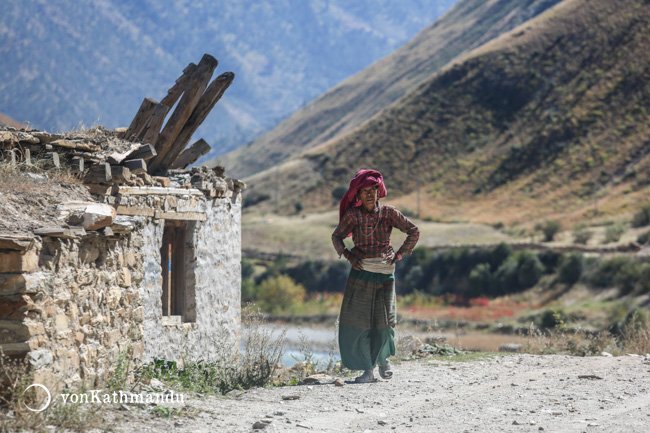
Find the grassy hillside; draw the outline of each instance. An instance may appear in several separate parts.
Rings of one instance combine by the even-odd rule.
[[[249,178],[248,202],[262,210],[274,208],[277,189],[279,210],[289,213],[298,200],[305,210],[324,210],[335,205],[330,191],[337,185],[347,182],[360,167],[375,167],[385,173],[391,197],[402,196],[395,204],[413,208],[418,177],[422,181],[422,215],[440,219],[458,218],[479,222],[531,223],[540,218],[557,217],[574,220],[592,215],[595,195],[600,216],[627,216],[647,200],[650,181],[650,131],[647,120],[650,107],[650,8],[642,0],[627,0],[614,3],[604,0],[566,0],[545,13],[453,62],[390,108],[347,135],[317,148],[272,169]]]
[[[218,158],[219,163],[224,164],[235,176],[249,176],[301,152],[314,147],[355,128],[404,95],[407,91],[428,78],[456,56],[477,47],[533,17],[560,0],[461,0],[450,12],[422,31],[406,45],[328,91],[320,97],[292,115],[269,132],[252,142]]]

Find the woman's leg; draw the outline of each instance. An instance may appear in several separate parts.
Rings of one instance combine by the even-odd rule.
[[[374,306],[373,299],[376,288],[376,282],[373,282],[371,273],[351,269],[348,279],[341,308],[339,327],[339,344],[342,363],[348,368],[354,370],[374,370],[375,361],[371,349],[372,311]]]
[[[373,329],[371,341],[372,353],[374,361],[379,365],[386,365],[388,357],[395,354],[394,332],[394,328],[396,324],[396,307],[395,284],[394,278],[384,279],[381,287],[377,289],[374,305]]]

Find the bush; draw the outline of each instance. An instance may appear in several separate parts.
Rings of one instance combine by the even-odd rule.
[[[286,309],[298,303],[303,302],[306,294],[306,289],[300,284],[296,284],[288,275],[279,275],[262,281],[257,290],[257,298],[262,309],[269,312],[278,312]]]
[[[621,224],[615,224],[606,228],[605,234],[605,238],[603,243],[610,243],[619,241],[622,235],[627,231],[627,227]]]
[[[632,227],[636,228],[650,225],[650,204],[645,204],[634,216],[632,222]]]
[[[617,256],[601,261],[598,265],[594,273],[590,276],[589,281],[592,284],[597,287],[611,287],[615,285],[617,275],[625,264],[629,263],[630,259],[624,256]]]
[[[545,310],[540,319],[539,324],[540,327],[548,329],[561,328],[567,323],[568,317],[564,311],[560,309],[557,310],[554,309],[550,310]]]
[[[264,326],[263,318],[260,313],[250,308],[242,310],[242,349],[232,350],[230,340],[219,341],[220,336],[210,336],[217,339],[217,345],[225,350],[219,350],[218,359],[183,359],[183,365],[181,369],[176,362],[154,358],[153,362],[144,365],[141,374],[141,378],[154,378],[159,379],[177,389],[205,393],[215,393],[224,394],[235,389],[245,389],[264,386],[273,376],[279,362],[281,361],[286,330],[274,337],[273,332]],[[224,343],[228,347],[221,347]]]
[[[544,241],[549,242],[553,241],[556,235],[561,231],[562,227],[560,222],[556,220],[548,220],[542,225],[536,226],[536,229],[542,232],[544,236]]]
[[[340,201],[348,190],[348,186],[347,186],[343,184],[339,184],[332,189],[331,194],[334,199],[338,201]]]
[[[516,256],[511,256],[496,270],[495,277],[499,286],[499,294],[514,292],[518,290],[518,281],[517,274],[518,268]]]
[[[558,252],[551,250],[545,250],[538,253],[538,257],[541,263],[544,265],[546,273],[549,274],[555,273],[556,269],[559,264],[562,254]]]
[[[351,266],[347,260],[338,260],[330,263],[322,274],[318,281],[318,292],[344,292]]]
[[[588,230],[583,228],[579,228],[573,231],[573,240],[574,244],[579,244],[583,245],[587,244],[590,239],[592,238],[593,234],[592,230]]]
[[[525,250],[519,253],[517,259],[518,264],[517,279],[519,285],[519,289],[527,289],[534,286],[540,279],[544,272],[544,267],[538,257],[534,253]]]
[[[640,234],[637,238],[637,243],[643,245],[649,242],[650,242],[650,230]]]
[[[493,248],[490,252],[489,262],[491,266],[491,271],[496,271],[506,260],[509,257],[513,254],[513,250],[511,246],[507,244],[502,242]]]
[[[643,293],[650,292],[650,264],[641,262],[633,258],[622,256],[618,256],[602,261],[593,274],[589,278],[589,282],[597,287],[619,287],[624,295],[633,291],[637,290]]]
[[[584,256],[580,253],[574,253],[576,254],[563,255],[560,261],[558,276],[559,281],[566,284],[572,285],[579,281],[582,275],[584,264]]]
[[[471,291],[471,296],[490,295],[494,292],[496,284],[496,280],[491,271],[491,267],[489,263],[483,263],[476,266],[470,273],[469,280]]]

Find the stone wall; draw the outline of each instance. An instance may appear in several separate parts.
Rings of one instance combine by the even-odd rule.
[[[100,200],[116,208],[117,214],[108,230],[88,231],[69,239],[49,236],[35,236],[27,251],[0,250],[0,346],[9,354],[25,354],[36,369],[36,381],[54,388],[88,386],[101,386],[114,374],[120,353],[128,353],[136,363],[147,362],[156,357],[171,360],[192,359],[215,359],[225,350],[239,350],[240,319],[241,195],[231,180],[216,197],[193,188],[121,187]],[[186,291],[193,291],[192,302],[186,306],[189,313],[180,323],[166,324],[162,309],[162,283],[161,250],[164,224],[167,219],[184,222],[191,236],[187,237],[189,257],[185,267]]]
[[[161,293],[161,264],[160,250],[163,226],[162,220],[146,225],[144,235],[148,246],[144,265],[147,272],[141,288],[142,302],[145,307],[144,346],[144,360],[150,360],[154,357],[171,360],[178,360],[182,358],[216,359],[225,347],[239,349],[240,320],[241,248],[240,199],[218,198],[209,202],[199,202],[196,207],[188,200],[180,199],[177,208],[179,212],[200,212],[206,214],[206,221],[193,223],[196,227],[190,241],[194,251],[195,260],[186,267],[187,273],[188,289],[195,292],[196,321],[177,324],[163,324]]]
[[[47,237],[38,240],[33,250],[39,257],[38,265],[29,274],[5,273],[0,276],[0,284],[4,298],[14,300],[11,310],[3,315],[3,328],[14,328],[14,333],[0,331],[0,343],[9,343],[9,353],[21,352],[21,344],[29,351],[27,355],[36,370],[35,381],[57,388],[64,386],[77,386],[82,382],[90,386],[104,382],[113,372],[119,353],[130,348],[137,359],[141,359],[144,309],[140,303],[139,283],[143,280],[142,236],[135,232],[121,238],[110,238],[95,232],[90,232],[80,239],[62,239]]]

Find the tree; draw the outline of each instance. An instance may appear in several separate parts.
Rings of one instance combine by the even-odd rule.
[[[257,292],[257,298],[260,303],[260,307],[264,310],[270,312],[277,312],[282,311],[298,303],[303,302],[306,294],[306,289],[300,284],[296,284],[288,275],[279,275],[265,280],[259,285]]]

